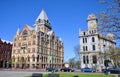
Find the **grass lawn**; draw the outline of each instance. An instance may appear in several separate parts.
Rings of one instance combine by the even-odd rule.
[[[72,73],[74,74],[64,73],[59,73],[60,75],[60,77],[72,77],[76,76],[81,77],[115,77],[115,75],[111,75],[99,74],[89,74],[91,73],[85,74],[76,74]],[[43,74],[43,77],[48,77],[48,74]],[[26,77],[30,77],[32,76],[28,76]]]

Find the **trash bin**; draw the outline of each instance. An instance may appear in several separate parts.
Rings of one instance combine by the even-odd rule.
[[[32,77],[42,77],[42,73],[34,73],[33,72]]]
[[[48,77],[59,77],[59,74],[48,74]]]

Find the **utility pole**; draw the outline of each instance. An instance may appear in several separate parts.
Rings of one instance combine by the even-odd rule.
[[[108,75],[107,65],[105,64],[107,62],[105,62],[106,60],[106,50],[105,45],[103,45],[104,49],[104,63],[105,61],[104,65],[105,63],[104,67],[105,65],[105,75]]]

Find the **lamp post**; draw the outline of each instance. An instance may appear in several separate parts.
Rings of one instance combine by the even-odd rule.
[[[7,57],[6,67],[8,70],[8,66],[9,62],[8,63],[9,52],[7,52],[7,56],[6,59]]]
[[[105,45],[103,45],[104,49],[104,62],[105,70],[105,74],[108,75],[108,72],[106,62],[106,52]]]

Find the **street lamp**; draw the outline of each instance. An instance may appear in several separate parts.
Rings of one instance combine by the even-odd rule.
[[[106,62],[106,52],[105,45],[103,45],[104,49],[104,62],[105,70],[105,74],[108,75],[107,65],[105,64]]]
[[[6,57],[7,58],[6,65],[7,70],[8,69],[9,61],[8,63],[9,53],[8,51]]]

